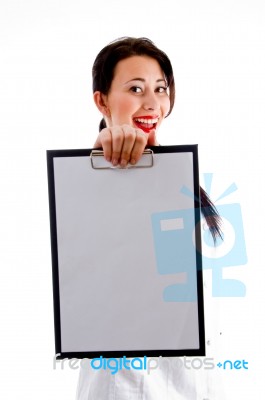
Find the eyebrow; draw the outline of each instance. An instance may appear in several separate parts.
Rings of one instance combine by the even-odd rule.
[[[138,81],[145,82],[146,80],[142,78],[133,78],[123,84],[125,85],[129,83],[134,81]],[[157,82],[162,82],[167,83],[166,80],[161,78],[162,79],[157,79],[156,82],[159,83]]]

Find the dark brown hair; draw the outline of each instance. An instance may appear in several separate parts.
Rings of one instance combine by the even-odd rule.
[[[122,37],[110,43],[101,50],[95,59],[92,70],[93,88],[93,93],[99,91],[105,95],[109,92],[114,75],[115,68],[118,62],[122,60],[136,55],[139,56],[149,56],[157,61],[165,75],[166,81],[169,89],[170,109],[167,115],[169,115],[173,109],[175,98],[175,85],[173,71],[171,63],[167,55],[154,44],[150,39],[143,37],[138,38],[128,37]],[[100,123],[99,130],[103,129],[106,125],[104,119]]]

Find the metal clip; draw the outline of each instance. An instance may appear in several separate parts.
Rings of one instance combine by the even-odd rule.
[[[118,165],[117,167],[112,166],[112,164],[106,161],[104,157],[104,154],[102,150],[92,150],[90,154],[91,165],[93,169],[121,169],[142,168],[149,168],[153,166],[154,164],[154,155],[153,150],[149,149],[146,149],[143,153],[142,157],[141,158],[136,165],[134,165],[128,164],[127,167],[123,168]]]

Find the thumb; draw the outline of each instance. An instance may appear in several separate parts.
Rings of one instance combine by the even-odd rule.
[[[154,128],[149,134],[148,137],[147,145],[154,146],[158,146],[159,144],[156,138],[156,132]]]

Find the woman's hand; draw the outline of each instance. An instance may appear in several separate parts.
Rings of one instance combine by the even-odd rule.
[[[153,146],[158,145],[155,135],[155,129],[148,134],[141,130],[128,125],[123,125],[121,126],[115,126],[101,130],[95,143],[93,148],[102,148],[103,150],[105,159],[110,162],[115,166],[119,165],[122,167],[126,167],[128,163],[133,165],[137,163],[141,157],[147,145]]]

